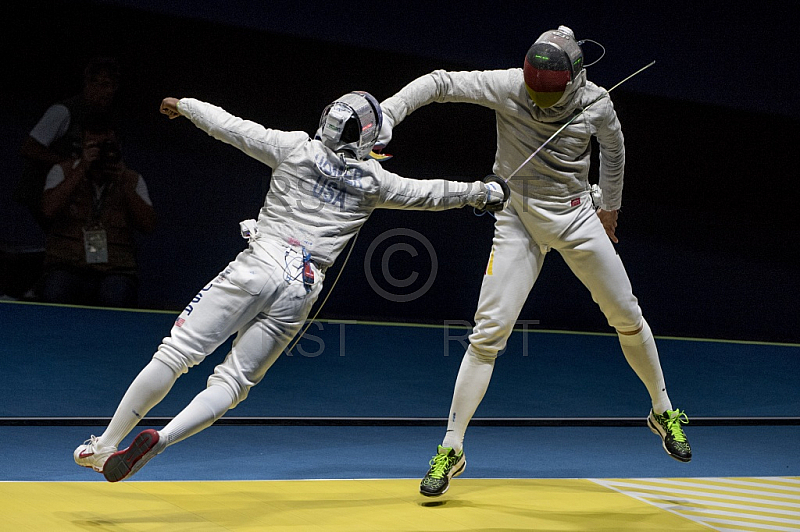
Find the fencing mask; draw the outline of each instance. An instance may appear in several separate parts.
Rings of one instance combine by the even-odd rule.
[[[382,122],[382,113],[379,103],[371,94],[363,91],[353,91],[339,98],[325,108],[321,116],[317,137],[328,147],[335,151],[347,150],[353,153],[357,159],[362,160],[366,159],[378,138]]]
[[[583,68],[583,53],[575,38],[572,30],[565,26],[559,26],[558,30],[550,30],[542,34],[529,49],[525,58],[523,71],[526,89],[534,103],[541,108],[547,108],[556,104],[562,97],[569,86],[576,78]]]

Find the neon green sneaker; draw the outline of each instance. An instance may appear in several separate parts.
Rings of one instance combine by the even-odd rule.
[[[674,410],[669,410],[660,415],[654,413],[652,409],[646,421],[651,431],[661,437],[663,447],[669,456],[681,462],[690,462],[692,457],[691,447],[681,426],[689,423],[688,416],[682,411],[678,409]]]
[[[449,489],[449,480],[454,477],[458,476],[464,471],[466,464],[465,456],[463,450],[456,454],[452,448],[439,445],[437,450],[437,454],[429,461],[430,468],[420,483],[420,494],[432,497],[444,494]]]

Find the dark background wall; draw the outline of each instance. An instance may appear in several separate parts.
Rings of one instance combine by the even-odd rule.
[[[168,121],[156,111],[163,96],[194,96],[271,127],[314,131],[322,107],[344,92],[364,88],[381,100],[432,68],[475,69],[515,67],[540,32],[563,23],[606,46],[608,55],[589,71],[590,78],[607,88],[653,59],[657,65],[614,91],[613,98],[625,131],[628,159],[618,247],[649,322],[659,335],[799,342],[796,296],[800,283],[794,192],[798,178],[796,136],[800,115],[789,41],[795,26],[782,3],[763,2],[741,11],[706,1],[669,3],[669,7],[639,7],[641,3],[525,2],[438,4],[423,8],[402,4],[371,5],[303,2],[169,2],[30,2],[20,7],[14,28],[5,34],[1,53],[7,81],[2,85],[0,239],[8,247],[36,239],[36,228],[7,196],[21,169],[17,148],[49,104],[79,91],[81,66],[95,54],[117,55],[125,69],[120,97],[125,110],[124,152],[128,165],[144,175],[161,220],[157,233],[140,239],[141,303],[146,308],[179,309],[245,245],[238,235],[238,220],[256,216],[268,183],[269,169],[203,134],[186,121]],[[492,235],[491,219],[464,210],[441,213],[376,212],[359,237],[352,257],[320,317],[439,323],[472,318]],[[491,170],[495,141],[492,113],[480,107],[435,104],[412,115],[396,131],[386,169],[411,177],[480,178]],[[555,252],[551,254],[521,318],[539,321],[539,328],[610,331],[598,309]],[[389,263],[393,278],[419,277],[402,291],[377,274],[371,276],[380,287],[399,296],[423,287],[435,260],[435,279],[427,292],[410,302],[390,301],[371,288],[364,260],[384,232],[397,227],[418,232],[423,238],[405,238],[420,254],[394,253]],[[372,249],[371,271],[379,273],[389,239]],[[429,241],[435,254],[429,256],[421,240]]]

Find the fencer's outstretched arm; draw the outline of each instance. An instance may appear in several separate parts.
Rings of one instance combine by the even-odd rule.
[[[160,110],[171,119],[180,116],[186,116],[199,128],[205,131],[211,136],[238,148],[249,155],[265,163],[274,169],[295,150],[309,138],[305,132],[285,132],[266,128],[256,123],[236,117],[216,106],[190,98],[164,98]],[[390,172],[380,171],[381,188],[375,200],[378,207],[393,209],[440,210],[468,206],[472,206],[482,210],[496,211],[502,208],[509,195],[496,183],[469,183],[441,180],[417,180],[404,178]]]
[[[377,207],[389,209],[424,210],[442,210],[467,206],[494,212],[502,209],[509,196],[508,187],[500,184],[501,180],[495,181],[488,180],[469,183],[452,181],[441,179],[428,179],[422,180],[406,178],[390,172],[382,172],[381,188]]]
[[[267,128],[257,123],[237,117],[217,106],[191,98],[170,98],[163,99],[160,110],[171,119],[180,116],[185,116],[196,126],[214,138],[233,146],[274,169],[297,147],[300,140],[308,136],[303,132],[286,132]]]
[[[393,128],[417,109],[431,103],[460,102],[480,105],[502,113],[514,113],[513,109],[520,106],[519,97],[514,103],[516,92],[525,95],[522,69],[514,68],[505,70],[457,72],[438,70],[422,76],[408,84],[394,95],[381,102],[384,118],[383,125],[378,140],[379,146],[385,146],[391,141]],[[624,139],[613,104],[609,98],[605,97],[593,104],[588,112],[600,149],[599,185],[603,190],[603,209],[611,211],[619,209],[621,204],[625,159]],[[579,96],[579,105],[588,106],[594,99],[604,94],[606,90],[587,81],[585,88]],[[521,121],[523,126],[533,128],[539,127],[532,117],[521,114],[513,119]],[[524,141],[512,135],[501,142],[517,144]],[[540,146],[518,146],[532,151]]]
[[[459,72],[451,72],[443,70],[436,70],[412,81],[393,96],[380,103],[383,113],[383,124],[378,141],[379,146],[386,146],[391,139],[392,129],[409,115],[419,108],[434,102],[438,103],[455,102],[478,104],[496,110],[507,97],[503,89],[510,74],[508,70]]]
[[[381,102],[385,120],[387,113],[394,126],[418,108],[434,102],[438,103],[457,102],[478,104],[496,110],[509,96],[504,89],[507,85],[506,81],[511,74],[510,70],[451,72],[443,70],[436,70],[411,82],[393,96]]]

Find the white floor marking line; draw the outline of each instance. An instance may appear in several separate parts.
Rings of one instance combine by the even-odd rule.
[[[737,530],[751,530],[800,531],[800,479],[779,477],[730,478],[703,477],[699,478],[671,479],[650,478],[630,479],[588,479],[598,484],[718,531]]]

